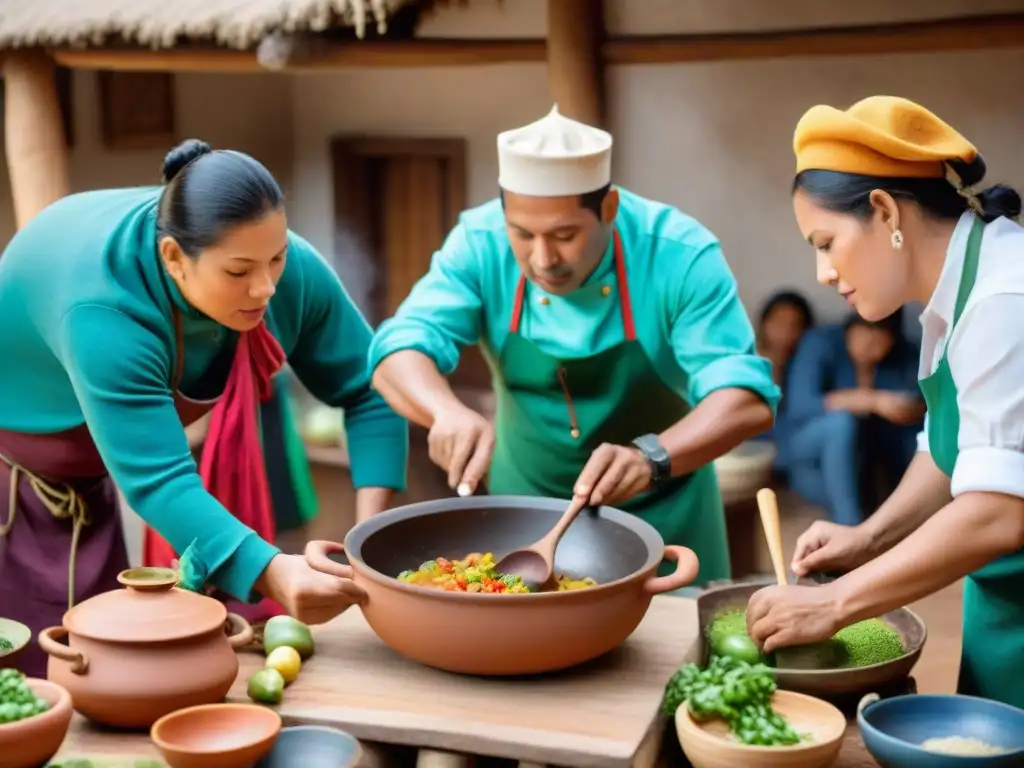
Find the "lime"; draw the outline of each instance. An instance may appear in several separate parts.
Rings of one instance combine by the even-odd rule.
[[[282,615],[273,617],[266,622],[263,632],[263,645],[264,653],[268,656],[279,647],[286,646],[293,648],[299,653],[301,659],[305,660],[314,654],[315,647],[313,638],[309,627],[301,622],[289,616]]]
[[[286,685],[292,683],[298,676],[302,665],[302,661],[299,652],[291,646],[284,645],[276,648],[266,657],[265,668],[276,669],[284,679]]]
[[[715,653],[720,656],[726,656],[753,665],[762,661],[762,655],[756,643],[746,634],[729,634],[716,638],[713,645]]]
[[[282,700],[285,683],[284,678],[278,670],[271,668],[263,668],[252,675],[249,680],[247,692],[250,699],[258,703],[277,704]]]

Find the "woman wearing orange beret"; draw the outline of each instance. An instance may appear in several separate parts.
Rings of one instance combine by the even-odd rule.
[[[850,527],[819,521],[799,538],[792,567],[796,574],[843,570],[843,577],[822,586],[769,587],[752,596],[747,615],[749,633],[766,650],[824,640],[843,627],[907,604],[966,577],[959,691],[1024,707],[1024,690],[1018,670],[1024,646],[1024,229],[1015,222],[1021,211],[1021,195],[1002,184],[976,191],[986,172],[985,161],[972,143],[926,108],[898,97],[870,97],[843,111],[826,106],[812,107],[797,125],[794,142],[797,165],[792,197],[799,230],[816,252],[818,281],[833,286],[864,319],[879,320],[915,300],[925,305],[919,383],[929,411],[915,457],[897,489],[866,522]]]

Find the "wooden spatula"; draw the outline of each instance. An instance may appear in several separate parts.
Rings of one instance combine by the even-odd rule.
[[[553,567],[556,548],[564,533],[583,509],[587,506],[588,497],[575,496],[566,511],[552,529],[541,539],[528,547],[513,551],[507,554],[496,563],[495,568],[498,572],[519,575],[530,588],[545,591],[557,588],[557,580],[554,575]]]

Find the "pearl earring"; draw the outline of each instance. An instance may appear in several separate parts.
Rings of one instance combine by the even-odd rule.
[[[903,246],[903,242],[904,242],[902,233],[898,228],[892,232],[891,238],[891,242],[892,248],[896,250],[900,250]]]

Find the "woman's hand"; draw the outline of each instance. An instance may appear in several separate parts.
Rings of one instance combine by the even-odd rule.
[[[760,590],[751,597],[747,606],[746,617],[748,634],[766,654],[780,648],[823,641],[832,637],[843,626],[836,606],[835,591],[830,585],[817,586],[771,586]]]
[[[873,412],[880,417],[898,426],[906,426],[918,423],[924,416],[926,408],[922,400],[916,396],[898,392],[880,392],[875,393]]]
[[[828,393],[824,399],[826,409],[832,411],[846,411],[859,416],[867,416],[874,412],[876,399],[878,391],[867,388],[853,388],[855,389],[838,390]]]
[[[281,604],[290,616],[310,625],[326,623],[365,596],[364,592],[351,581],[352,570],[347,566],[339,565],[339,571],[329,574],[313,569],[302,555],[278,554],[272,559],[256,584],[256,590]]]
[[[877,554],[872,534],[863,526],[846,526],[824,521],[816,521],[798,538],[791,567],[795,574],[802,577],[814,572],[840,571],[844,572],[852,570],[874,558]]]
[[[635,447],[614,445],[605,443],[599,446],[593,453],[581,472],[574,487],[574,495],[588,498],[591,505],[613,504],[622,503],[644,491],[650,486],[652,475],[651,467],[644,455]]]

